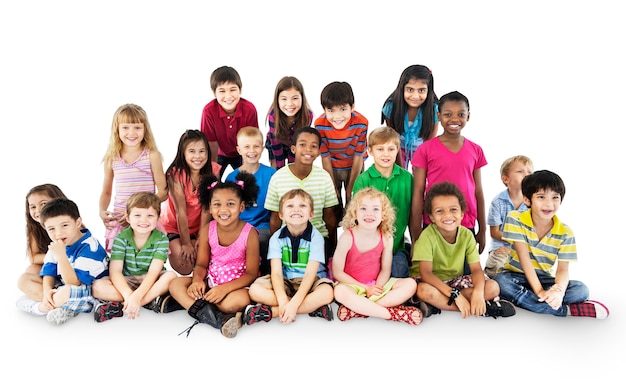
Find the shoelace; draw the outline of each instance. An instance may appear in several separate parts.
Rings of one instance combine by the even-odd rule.
[[[190,333],[194,326],[196,326],[199,322],[197,319],[192,325],[184,330],[178,334],[179,336],[184,333],[186,332],[186,337],[188,337]]]

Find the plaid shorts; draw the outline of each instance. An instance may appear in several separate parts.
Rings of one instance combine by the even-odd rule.
[[[95,300],[91,293],[91,287],[83,284],[77,286],[73,285],[69,285],[70,289],[70,295],[68,300],[61,308],[68,309],[75,312],[83,312],[87,313],[92,312],[93,308],[95,304]]]
[[[443,281],[444,283],[453,288],[455,287],[460,289],[471,288],[473,287],[473,283],[470,275],[461,275],[451,279]],[[415,279],[417,283],[421,282],[421,277],[417,277],[413,279]],[[485,280],[491,279],[485,274]]]

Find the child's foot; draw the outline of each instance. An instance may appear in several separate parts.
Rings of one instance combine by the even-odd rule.
[[[337,312],[337,316],[340,321],[345,321],[349,320],[353,318],[368,318],[368,316],[358,313],[350,309],[344,305],[340,305]]]
[[[568,305],[568,315],[572,316],[583,317],[590,317],[600,319],[604,319],[609,316],[609,311],[607,307],[603,304],[599,302],[591,300],[588,300],[583,302],[577,303],[573,303]]]
[[[516,311],[514,306],[511,302],[504,300],[499,300],[497,301],[494,300],[490,301],[485,301],[487,309],[483,316],[489,317],[493,317],[495,319],[498,317],[509,317],[515,315]]]
[[[388,307],[387,310],[389,311],[391,316],[389,320],[403,322],[405,322],[411,325],[418,325],[422,322],[423,318],[422,312],[417,308],[413,307],[401,306],[395,307]]]
[[[165,295],[157,297],[154,311],[158,313],[167,313],[179,310],[185,310],[169,293]]]
[[[427,318],[435,314],[440,314],[441,310],[438,308],[428,303],[421,301],[419,303],[419,307],[418,307],[422,313],[423,317],[423,318]]]
[[[48,313],[39,310],[39,306],[41,303],[31,299],[25,295],[23,295],[17,300],[16,305],[18,308],[33,315],[38,316],[44,316]]]
[[[314,317],[319,317],[323,318],[328,321],[332,321],[333,320],[333,316],[332,309],[329,303],[320,307],[314,311],[310,313],[309,312],[309,316]]]
[[[97,322],[103,322],[114,318],[123,316],[123,303],[119,302],[106,302],[98,305],[94,310],[94,320]]]
[[[78,313],[64,308],[55,308],[47,313],[47,321],[53,324],[60,325],[66,322],[70,319],[78,315]]]
[[[261,304],[257,304],[255,305],[248,305],[245,309],[243,316],[243,321],[246,325],[250,325],[254,324],[258,322],[269,322],[272,318],[272,314],[271,307],[267,305]]]

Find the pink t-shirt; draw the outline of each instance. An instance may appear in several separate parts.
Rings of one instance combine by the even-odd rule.
[[[367,251],[361,252],[356,245],[352,229],[349,229],[352,239],[352,245],[347,253],[344,271],[355,279],[364,284],[369,285],[374,285],[380,272],[381,266],[381,259],[384,247],[384,240],[381,232],[379,243],[373,248]]]
[[[208,238],[211,251],[211,255],[207,273],[208,285],[212,287],[237,279],[245,273],[246,269],[246,259],[248,235],[253,226],[248,223],[245,224],[238,238],[230,246],[223,246],[219,244],[219,239],[217,233],[217,222],[213,219],[209,224]]]
[[[418,147],[414,154],[411,162],[413,166],[426,169],[426,183],[425,192],[426,194],[432,185],[441,182],[448,181],[456,184],[464,195],[467,206],[461,225],[470,229],[475,229],[477,217],[477,203],[475,195],[475,183],[473,175],[474,170],[479,169],[487,164],[482,148],[465,137],[463,145],[457,154],[452,152],[436,137],[425,142]],[[424,223],[430,223],[429,217],[424,214]]]

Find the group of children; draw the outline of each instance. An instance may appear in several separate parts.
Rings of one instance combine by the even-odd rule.
[[[411,65],[402,74],[397,87],[381,107],[383,126],[368,132],[368,120],[354,109],[354,93],[347,82],[332,82],[322,90],[320,100],[325,113],[315,120],[299,79],[287,76],[279,81],[267,118],[269,129],[264,141],[254,105],[241,97],[242,81],[234,68],[224,66],[213,71],[210,82],[215,98],[203,109],[200,130],[186,130],[180,137],[176,156],[165,172],[145,111],[137,105],[125,104],[114,113],[110,143],[104,158],[104,179],[99,211],[106,228],[104,248],[83,225],[76,205],[51,183],[35,187],[26,196],[28,252],[31,264],[17,282],[25,295],[18,300],[18,307],[60,325],[81,312],[93,312],[98,323],[122,316],[138,318],[143,307],[161,313],[185,309],[196,323],[207,323],[233,338],[240,327],[277,318],[283,323],[293,322],[300,313],[333,320],[332,301],[339,305],[336,315],[340,321],[371,316],[416,325],[442,310],[459,311],[462,316],[508,317],[515,314],[514,305],[539,313],[605,318],[609,312],[602,303],[588,300],[589,291],[582,282],[568,279],[568,264],[577,258],[574,233],[555,216],[566,190],[560,176],[547,170],[534,172],[531,160],[523,155],[510,158],[500,168],[505,189],[492,201],[486,218],[480,170],[487,164],[482,148],[461,135],[470,115],[468,98],[456,91],[436,98],[431,70],[422,65]],[[485,248],[487,224],[493,242],[483,271],[479,255]],[[259,162],[264,149],[268,150],[270,166]],[[373,157],[373,163],[365,170],[366,158]],[[227,165],[234,169],[223,180]],[[113,211],[108,211],[114,192]],[[440,122],[444,132],[437,136]]]

